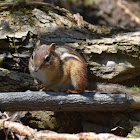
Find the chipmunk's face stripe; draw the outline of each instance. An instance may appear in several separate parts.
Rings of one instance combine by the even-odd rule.
[[[72,54],[66,53],[64,53],[63,55],[62,53],[61,60],[67,60],[65,61],[72,59],[80,61],[82,60],[77,56]]]

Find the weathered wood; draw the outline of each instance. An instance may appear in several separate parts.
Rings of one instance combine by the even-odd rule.
[[[1,18],[0,43],[1,43],[0,48],[2,48],[0,52],[3,56],[1,62],[3,59],[2,67],[12,70],[17,70],[19,69],[25,72],[23,68],[27,71],[28,61],[34,47],[34,42],[36,38],[40,39],[42,43],[49,45],[53,42],[58,46],[66,45],[73,48],[77,50],[84,56],[91,74],[91,81],[95,81],[96,76],[97,81],[101,81],[115,83],[119,83],[126,82],[122,84],[131,86],[136,85],[140,85],[139,81],[136,77],[140,75],[140,58],[139,60],[140,52],[139,42],[140,38],[140,32],[130,32],[123,34],[117,34],[117,30],[92,25],[84,21],[82,17],[78,14],[73,15],[68,11],[48,4],[37,2],[18,2],[16,3],[1,3],[0,8],[8,7],[1,11]],[[21,10],[24,6],[32,6],[27,9]],[[19,51],[14,51],[16,47]],[[131,79],[133,83],[127,81]],[[26,65],[22,65],[23,61]],[[122,32],[121,28],[119,31]],[[32,8],[35,6],[37,8]]]
[[[20,72],[12,71],[2,68],[0,68],[0,91],[2,92],[6,92],[6,91],[10,92],[19,91],[25,91],[29,89],[32,90],[36,89],[36,87],[35,87],[33,79],[29,74]]]
[[[22,138],[25,138],[24,136],[26,136],[26,139],[29,138],[27,139],[43,140],[41,139],[48,140],[46,139],[53,140],[57,140],[61,139],[66,140],[94,140],[92,139],[101,140],[139,140],[139,138],[127,138],[116,136],[112,134],[106,133],[97,134],[93,132],[90,132],[86,133],[86,132],[74,134],[61,133],[57,133],[53,131],[46,130],[38,131],[22,124],[17,122],[8,121],[4,119],[0,119],[0,127],[3,129],[8,128],[8,130],[11,130],[19,134],[20,135],[22,135]]]
[[[133,101],[132,97],[130,95],[124,94],[107,94],[99,92],[92,92],[80,94],[69,94],[62,92],[45,92],[31,91],[27,91],[25,92],[16,92],[0,93],[0,110],[13,111],[20,111],[39,110],[58,111],[58,112],[63,111],[75,111],[79,112],[98,111],[123,111],[129,109]]]
[[[137,94],[132,96],[133,97],[133,101],[131,107],[131,108],[136,109],[140,109],[140,94]]]

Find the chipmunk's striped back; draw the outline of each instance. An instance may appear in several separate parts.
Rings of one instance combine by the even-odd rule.
[[[70,48],[63,46],[59,47],[56,47],[56,53],[61,57],[59,58],[63,61],[67,61],[71,59],[83,62],[85,63],[85,61],[78,52],[77,52]]]
[[[33,54],[30,59],[29,64],[29,69],[31,73],[32,76],[36,79],[42,82],[47,90],[63,90],[68,90],[72,93],[79,93],[83,92],[86,86],[87,82],[87,73],[85,60],[81,57],[79,53],[70,48],[66,47],[55,47],[55,45],[54,43],[49,46],[45,45],[40,45],[40,41],[36,43],[36,48],[33,53]]]

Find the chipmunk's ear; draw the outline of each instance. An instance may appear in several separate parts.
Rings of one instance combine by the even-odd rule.
[[[36,43],[36,45],[37,47],[41,45],[40,42],[40,41],[39,39]]]
[[[52,43],[48,48],[51,52],[55,52],[55,48],[56,44],[54,43]]]

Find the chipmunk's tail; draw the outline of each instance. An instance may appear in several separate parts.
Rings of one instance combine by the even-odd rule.
[[[139,94],[140,96],[140,90],[132,89],[128,88],[128,87],[116,84],[104,83],[98,83],[98,82],[94,84],[89,84],[89,86],[88,86],[90,90],[92,90],[108,93],[119,94],[124,93],[134,95],[135,94]]]

